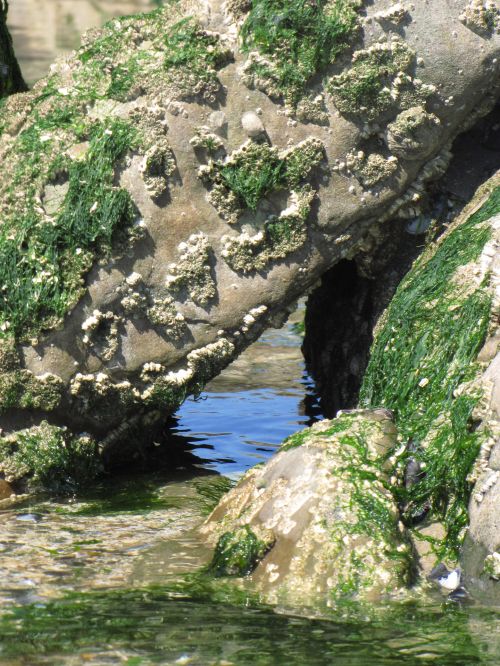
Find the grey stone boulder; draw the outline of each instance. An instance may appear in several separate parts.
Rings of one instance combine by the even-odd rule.
[[[445,171],[453,138],[489,109],[498,95],[500,42],[497,15],[489,8],[478,30],[475,2],[434,0],[431,13],[426,3],[404,4],[403,18],[384,1],[369,4],[348,0],[339,4],[340,29],[331,30],[323,3],[305,25],[291,25],[303,37],[311,59],[295,62],[295,77],[287,79],[285,66],[294,56],[278,33],[269,46],[257,36],[270,27],[265,0],[197,3],[182,0],[148,15],[113,20],[102,30],[87,35],[79,51],[53,65],[49,75],[26,94],[11,96],[0,110],[0,417],[5,457],[50,432],[51,441],[64,441],[67,449],[80,450],[82,440],[109,459],[127,457],[134,429],[142,436],[231,361],[267,327],[281,320],[287,308],[336,262],[378,243],[380,227],[406,206],[417,214],[425,183]],[[327,27],[328,45],[317,51],[317,30]]]
[[[285,441],[281,451],[270,461],[247,472],[237,486],[224,496],[200,531],[215,549],[212,571],[219,576],[233,576],[267,603],[289,603],[293,605],[330,606],[343,599],[374,601],[397,593],[411,583],[416,572],[410,540],[399,519],[398,509],[390,488],[391,463],[386,456],[397,448],[397,431],[387,410],[360,410],[340,415],[332,421],[323,421]]]

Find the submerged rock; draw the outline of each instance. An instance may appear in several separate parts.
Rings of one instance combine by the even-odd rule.
[[[278,454],[264,466],[258,466],[249,471],[234,489],[225,495],[201,530],[216,549],[211,569],[218,575],[239,576],[250,575],[246,582],[266,601],[308,605],[317,603],[330,605],[343,597],[374,601],[409,585],[414,577],[413,554],[408,536],[400,522],[398,508],[391,492],[389,475],[394,461],[388,461],[388,454],[397,447],[397,434],[390,415],[384,410],[360,411],[342,415],[331,421],[323,421],[287,440]]]
[[[335,0],[336,14],[322,1],[300,16],[290,13],[286,30],[274,24],[275,7],[269,0],[234,2],[180,0],[148,15],[117,19],[85,37],[81,49],[53,66],[49,76],[24,95],[11,96],[2,106],[0,121],[0,420],[12,453],[36,438],[43,449],[45,432],[59,430],[58,438],[69,451],[85,437],[90,451],[110,461],[130,456],[135,444],[130,432],[146,436],[191,393],[195,393],[276,319],[332,265],[380,237],[379,225],[405,206],[417,210],[424,184],[444,172],[452,139],[492,105],[498,93],[500,35],[487,16],[488,34],[471,30],[465,2],[434,1],[432,12],[419,3],[381,21],[379,13],[386,3]],[[31,473],[10,468],[12,477]]]

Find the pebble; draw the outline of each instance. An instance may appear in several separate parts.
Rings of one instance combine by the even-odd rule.
[[[41,521],[42,520],[42,516],[38,514],[28,513],[24,514],[19,514],[16,516],[16,520],[20,522],[27,522],[36,523]]]
[[[243,128],[246,133],[250,138],[254,138],[262,134],[265,130],[264,125],[262,121],[256,113],[252,111],[248,111],[242,115],[241,124]]]

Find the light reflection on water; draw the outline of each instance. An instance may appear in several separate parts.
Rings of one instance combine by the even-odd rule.
[[[180,443],[184,440],[193,453],[201,458],[205,467],[231,477],[237,476],[253,465],[268,459],[287,436],[311,424],[321,416],[314,392],[314,384],[305,371],[303,358],[300,351],[301,337],[295,330],[295,325],[303,315],[303,305],[282,329],[268,331],[217,378],[209,384],[199,398],[188,399],[178,412],[169,433]]]

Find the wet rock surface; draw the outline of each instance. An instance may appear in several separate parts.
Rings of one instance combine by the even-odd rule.
[[[500,184],[498,174],[489,180],[437,241],[429,244],[400,285],[377,325],[371,355],[361,388],[360,404],[368,409],[344,414],[290,437],[279,454],[263,468],[256,467],[222,500],[203,530],[215,545],[214,568],[228,575],[249,574],[249,583],[275,602],[294,594],[303,599],[318,595],[331,601],[340,595],[377,597],[384,589],[380,581],[388,582],[388,590],[409,584],[416,567],[424,580],[437,566],[447,570],[474,595],[498,602],[499,558],[498,491],[500,476],[498,465],[498,283]],[[397,572],[393,551],[384,539],[391,539],[406,566]],[[461,557],[464,571],[462,582],[457,565]],[[353,539],[353,535],[368,534],[367,541]],[[379,537],[376,524],[381,528],[379,548],[374,547]]]
[[[424,183],[445,170],[450,140],[494,101],[498,76],[498,36],[495,23],[486,38],[468,27],[460,17],[467,3],[434,2],[432,14],[417,4],[402,20],[374,19],[384,4],[345,3],[340,41],[329,41],[329,62],[315,50],[314,32],[326,18],[322,11],[304,26],[315,70],[297,62],[300,80],[284,84],[280,32],[269,48],[258,41],[254,29],[260,20],[256,5],[227,6],[215,0],[196,6],[186,0],[152,15],[113,21],[103,30],[87,36],[80,51],[53,67],[50,75],[25,96],[10,97],[5,106],[1,126],[3,249],[2,266],[23,265],[20,282],[2,296],[2,426],[9,437],[26,429],[29,440],[39,443],[42,421],[59,430],[69,449],[80,448],[79,433],[88,433],[90,450],[126,457],[128,448],[119,446],[133,426],[143,433],[215,375],[335,262],[357,253],[382,220],[404,206],[417,207]],[[370,73],[369,107],[358,98],[357,80]],[[32,241],[28,249],[19,239],[30,228]],[[426,127],[425,152],[417,148]],[[326,77],[326,86],[318,83],[317,73]],[[446,44],[435,35],[450,34]]]
[[[410,541],[400,521],[398,509],[390,490],[388,454],[396,449],[397,433],[391,418],[385,410],[361,411],[339,416],[333,421],[323,421],[287,440],[279,453],[266,465],[250,470],[233,490],[226,494],[200,531],[216,547],[211,569],[219,576],[243,576],[250,573],[246,583],[267,602],[306,605],[322,604],[331,605],[344,598],[375,601],[411,584],[415,571]]]

